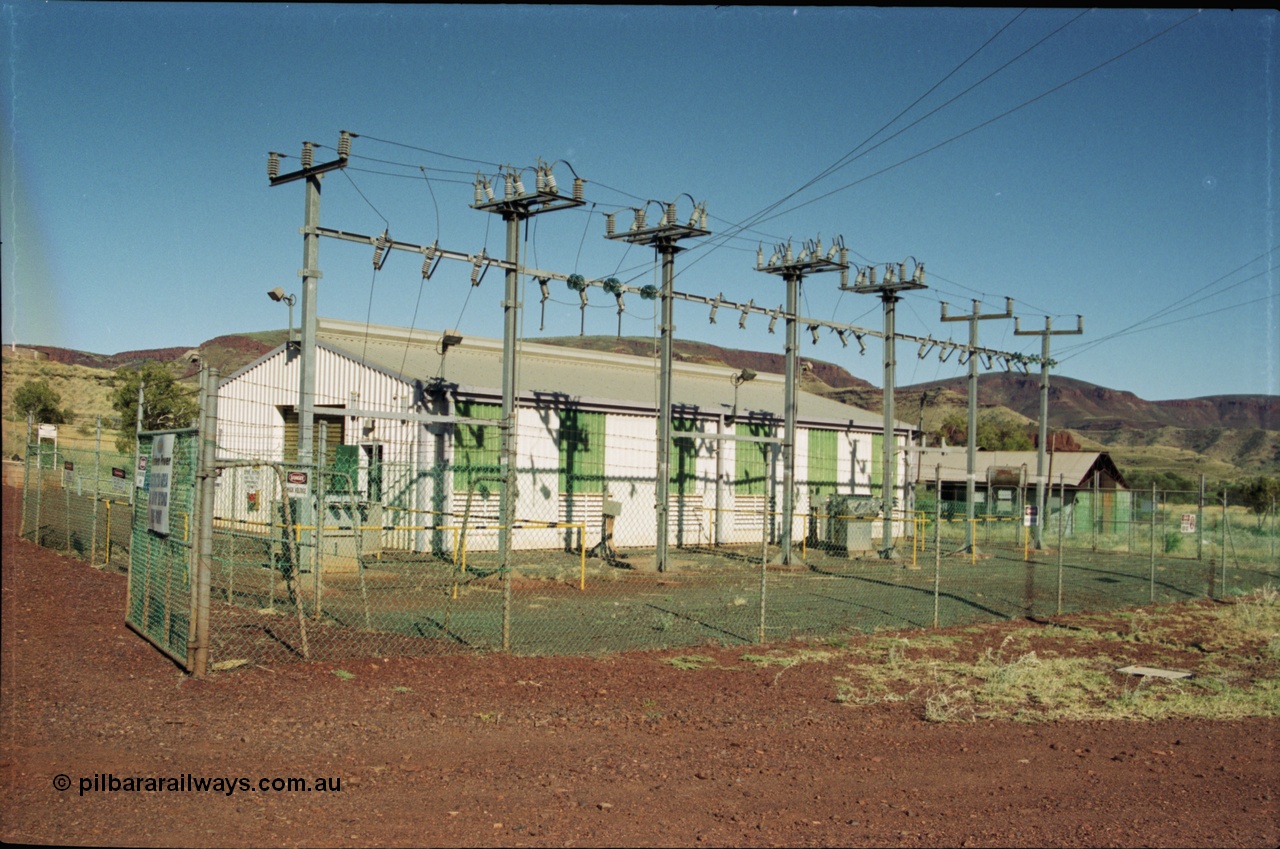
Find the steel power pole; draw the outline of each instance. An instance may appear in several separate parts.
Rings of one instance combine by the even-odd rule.
[[[955,321],[969,321],[969,347],[966,353],[968,360],[968,415],[966,489],[966,550],[972,551],[975,546],[974,529],[974,520],[977,419],[977,373],[978,321],[1013,318],[1013,300],[1007,297],[1005,313],[981,314],[979,300],[973,300],[973,314],[965,316],[948,316],[948,303],[941,303],[941,318],[942,322]]]
[[[1047,515],[1046,510],[1046,496],[1047,474],[1046,459],[1049,370],[1052,363],[1050,356],[1050,338],[1054,335],[1079,335],[1083,333],[1083,316],[1077,316],[1077,328],[1073,330],[1052,330],[1052,318],[1046,315],[1044,329],[1039,331],[1022,331],[1019,326],[1019,319],[1015,318],[1015,336],[1042,336],[1041,371],[1039,393],[1039,422],[1036,484],[1037,520],[1034,526],[1035,547],[1038,551],[1043,549],[1042,527]]]
[[[517,398],[516,344],[521,303],[519,299],[519,223],[541,213],[582,206],[584,182],[575,176],[572,197],[560,194],[550,167],[540,162],[535,169],[535,186],[532,192],[527,191],[523,181],[523,170],[507,166],[500,172],[504,193],[500,199],[495,196],[491,182],[477,176],[473,209],[501,215],[506,225],[506,270],[503,302],[502,420],[500,456],[503,481],[500,502],[499,548],[505,592],[509,595],[511,528],[514,523],[517,488],[516,420]],[[503,649],[509,649],[509,607],[504,602]]]
[[[758,251],[756,270],[782,277],[786,285],[784,440],[782,444],[784,470],[782,524],[779,540],[781,550],[777,562],[782,565],[792,565],[792,526],[794,522],[795,488],[797,357],[797,321],[800,285],[805,274],[848,270],[847,249],[838,236],[825,256],[820,238],[814,243],[805,243],[798,255],[794,255],[791,243],[777,245],[769,261],[765,263],[762,250]]]
[[[896,354],[895,348],[896,328],[896,303],[901,299],[900,292],[927,288],[924,282],[925,272],[923,264],[914,261],[913,274],[908,279],[905,263],[886,264],[883,282],[877,283],[877,268],[860,269],[851,291],[880,295],[884,310],[884,376],[883,405],[884,413],[882,455],[882,498],[884,518],[881,557],[893,557],[893,515],[897,474],[894,401]]]
[[[669,488],[670,478],[672,367],[674,257],[681,249],[678,244],[681,239],[707,236],[705,202],[700,204],[695,201],[692,216],[686,225],[678,221],[675,200],[662,206],[662,221],[656,225],[647,225],[645,219],[645,208],[636,209],[631,229],[622,233],[615,232],[613,215],[608,216],[606,238],[636,244],[652,246],[662,258],[662,285],[660,295],[660,370],[655,497],[656,535],[654,568],[660,572],[668,571],[668,540],[670,521]]]

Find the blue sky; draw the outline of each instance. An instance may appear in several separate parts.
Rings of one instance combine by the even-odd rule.
[[[1083,313],[1086,334],[1053,338],[1056,373],[1157,399],[1280,391],[1280,231],[1277,226],[1280,29],[1275,11],[706,7],[16,3],[2,5],[0,184],[4,343],[55,345],[99,353],[193,344],[224,334],[285,327],[289,314],[264,294],[277,285],[299,292],[303,184],[268,186],[267,152],[288,153],[281,169],[293,170],[304,140],[322,144],[317,161],[332,159],[340,130],[356,132],[349,169],[324,177],[321,225],[470,253],[504,253],[503,221],[471,208],[474,175],[553,161],[562,186],[576,173],[587,180],[585,208],[536,216],[520,236],[528,265],[640,285],[659,282],[652,251],[604,239],[604,212],[688,195],[707,204],[712,238],[688,242],[676,261],[678,290],[774,307],[783,303],[783,282],[754,270],[757,245],[841,236],[857,264],[923,261],[929,289],[906,294],[896,313],[900,333],[967,340],[967,323],[939,321],[942,301],[952,314],[1001,312],[1009,296],[1024,329],[1070,329]],[[320,244],[320,316],[500,337],[502,276],[493,270],[473,289],[468,264],[447,262],[425,283],[413,255],[396,251],[375,274],[369,248],[326,238]],[[554,282],[543,316],[536,285],[527,284],[524,336],[617,333],[614,299],[594,288],[584,317],[575,293]],[[736,314],[676,303],[677,336],[780,353],[784,339],[757,316],[740,331]],[[840,291],[836,274],[814,274],[804,280],[802,314],[880,329],[879,299]],[[815,346],[805,331],[801,351],[881,385],[880,343],[869,338],[867,355],[824,332]],[[898,345],[899,384],[958,376],[964,367]],[[1038,355],[1039,337],[1014,336],[1012,321],[982,321],[981,345]],[[655,335],[653,302],[627,298],[623,334]]]

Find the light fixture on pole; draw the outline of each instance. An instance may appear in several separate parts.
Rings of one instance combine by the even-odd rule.
[[[736,420],[738,404],[738,389],[741,384],[753,380],[757,377],[757,373],[748,368],[743,368],[740,372],[733,374],[730,378],[734,388],[734,398],[732,410],[728,422],[729,424],[733,424]]]
[[[456,330],[446,330],[442,335],[438,345],[438,353],[445,354],[449,348],[460,345],[463,341],[464,337]]]
[[[296,295],[290,294],[286,294],[282,287],[276,287],[267,293],[271,300],[277,302],[283,302],[287,304],[289,309],[289,327],[287,339],[287,345],[291,346],[293,342],[293,308],[296,302]]]

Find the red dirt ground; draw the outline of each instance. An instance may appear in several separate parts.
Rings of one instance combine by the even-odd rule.
[[[789,668],[742,668],[742,649],[697,649],[729,668],[685,672],[660,660],[677,652],[624,654],[601,659],[476,656],[275,664],[191,679],[123,625],[125,579],[16,539],[16,490],[4,486],[0,837],[7,842],[124,846],[613,846],[626,845],[839,846],[1275,846],[1280,843],[1276,720],[1046,723],[928,723],[912,701],[857,707],[835,701],[831,670],[818,662]],[[96,775],[247,779],[248,790],[79,792]],[[258,791],[259,778],[340,779],[341,792]],[[1002,624],[973,637],[975,654],[1001,640]],[[71,779],[67,791],[53,786],[59,775]]]

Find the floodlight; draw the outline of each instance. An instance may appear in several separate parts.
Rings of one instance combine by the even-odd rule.
[[[441,337],[439,344],[439,353],[444,354],[450,348],[460,345],[463,341],[464,337],[456,330],[446,330]]]

